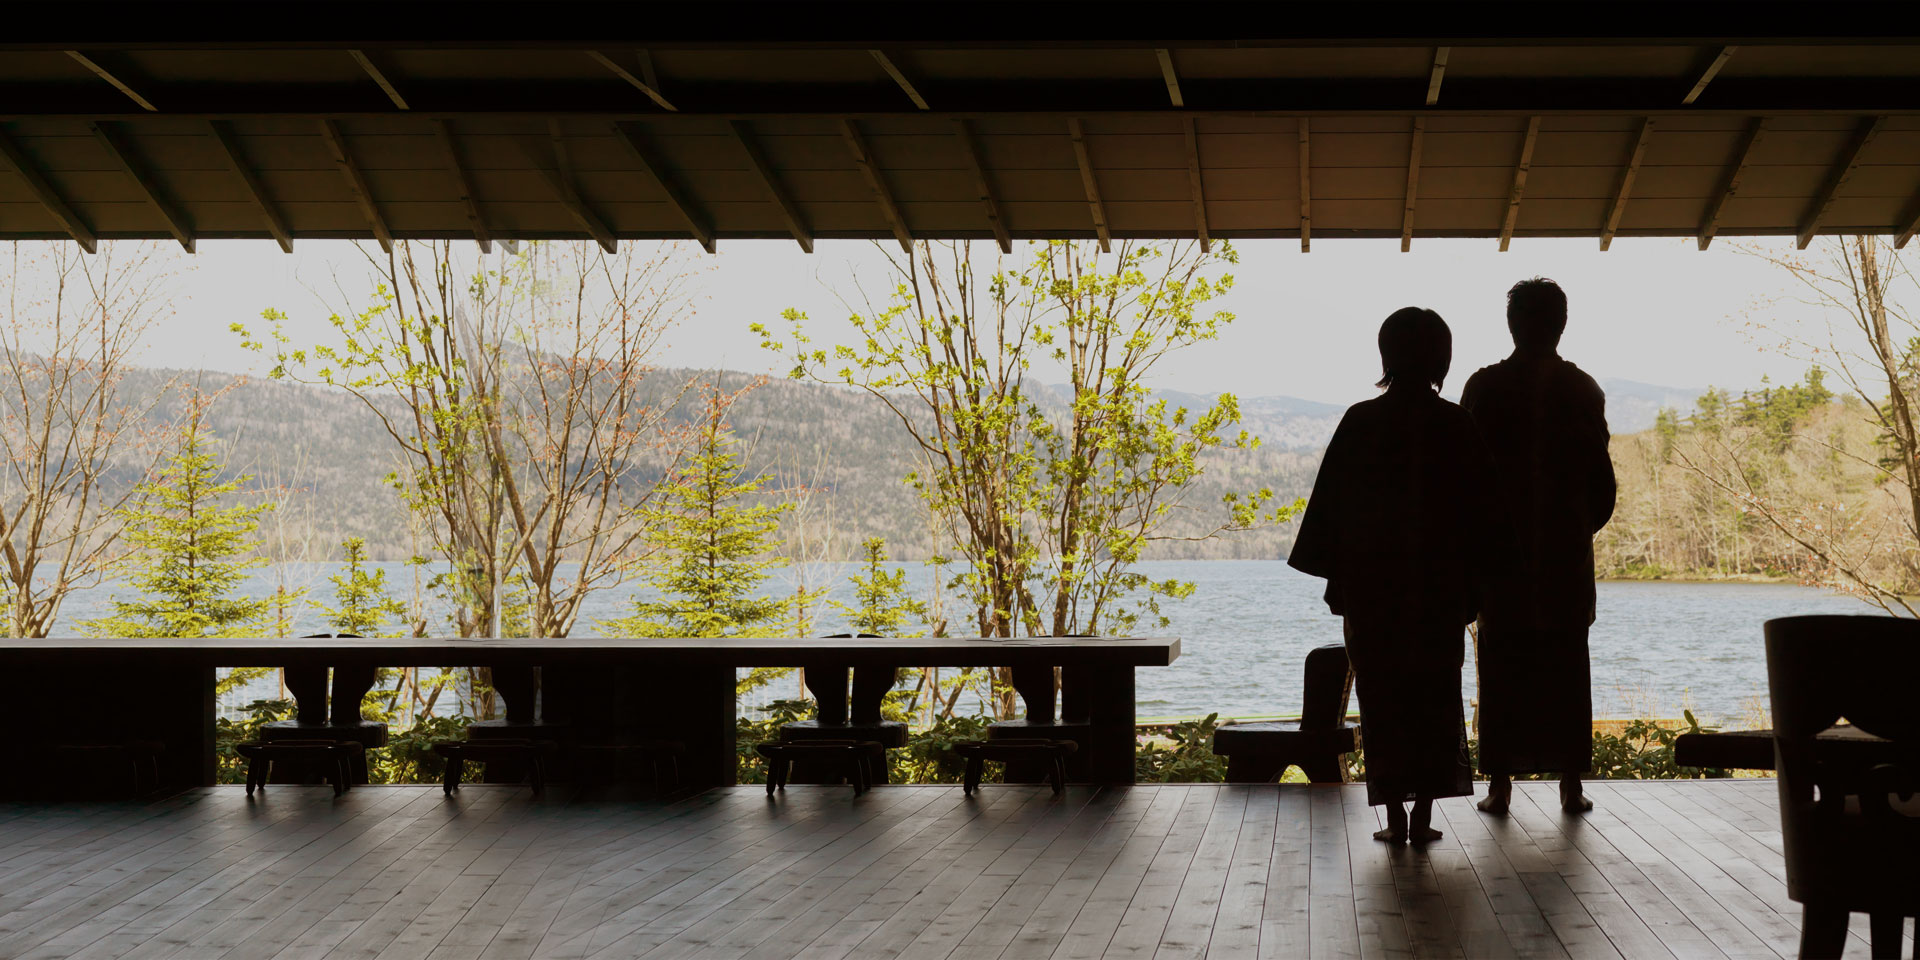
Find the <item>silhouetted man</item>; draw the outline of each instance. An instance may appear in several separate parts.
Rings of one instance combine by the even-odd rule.
[[[1590,673],[1587,635],[1595,610],[1592,537],[1611,517],[1616,493],[1601,391],[1593,379],[1556,354],[1567,317],[1566,294],[1551,280],[1536,278],[1516,284],[1508,293],[1507,320],[1516,347],[1510,358],[1476,372],[1467,382],[1460,402],[1476,419],[1493,459],[1498,494],[1510,513],[1517,552],[1509,576],[1493,585],[1480,611],[1478,638],[1480,766],[1492,783],[1479,809],[1503,815],[1509,806],[1512,774],[1559,773],[1563,808],[1571,812],[1592,809],[1580,786],[1592,758]]]

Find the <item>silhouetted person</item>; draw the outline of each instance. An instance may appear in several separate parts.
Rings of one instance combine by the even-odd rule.
[[[1602,392],[1594,380],[1555,352],[1567,319],[1566,294],[1551,280],[1537,278],[1516,284],[1508,293],[1507,318],[1516,348],[1510,358],[1476,372],[1464,387],[1462,403],[1479,425],[1494,459],[1500,503],[1506,507],[1517,548],[1512,575],[1495,584],[1483,609],[1478,634],[1480,765],[1492,782],[1479,809],[1502,814],[1508,809],[1512,774],[1559,773],[1563,809],[1575,812],[1592,808],[1580,785],[1593,759],[1588,632],[1596,611],[1592,538],[1612,515],[1615,491]]]
[[[1360,707],[1369,803],[1388,806],[1388,827],[1374,836],[1388,842],[1430,842],[1441,835],[1430,826],[1433,799],[1473,794],[1460,692],[1465,626],[1473,620],[1497,541],[1484,535],[1496,522],[1488,455],[1469,414],[1437,395],[1450,365],[1451,333],[1436,312],[1412,307],[1394,312],[1379,329],[1384,395],[1349,408],[1328,445],[1288,563],[1307,574],[1327,578],[1326,603],[1342,618]],[[1403,804],[1413,801],[1411,823]]]

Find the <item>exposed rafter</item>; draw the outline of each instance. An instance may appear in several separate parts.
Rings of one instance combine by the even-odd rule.
[[[1920,229],[1920,202],[1916,202],[1914,212],[1906,218],[1906,224],[1896,236],[1894,243],[1896,250],[1904,247]]]
[[[770,198],[780,211],[793,237],[805,253],[812,253],[814,248],[813,230],[791,197],[766,156],[749,124],[745,121],[736,119],[729,121],[731,131],[767,190]],[[656,173],[664,189],[668,182]],[[677,192],[678,187],[668,189],[670,195]],[[692,217],[683,210],[683,214],[691,223]],[[652,169],[656,163],[643,160]]]
[[[911,81],[884,50],[870,48],[869,53],[873,58],[917,108],[923,111],[930,109],[929,105]]]
[[[95,59],[78,50],[69,50],[64,52],[74,60],[114,87],[146,111],[157,112],[158,108],[123,77],[109,70]]]
[[[1155,51],[1172,107],[1185,107],[1185,102],[1171,56],[1171,50],[1159,47]]]
[[[840,129],[855,164],[866,180],[887,223],[904,250],[911,254],[913,238],[863,135],[855,122],[850,118],[841,120]]]
[[[1701,225],[1697,239],[1698,250],[1707,250],[1718,229],[1722,214],[1728,202],[1735,197],[1753,149],[1763,138],[1769,122],[1767,117],[1759,117],[1752,120],[1736,152],[1734,161],[1716,194]]]
[[[1298,122],[1299,218],[1299,238],[1302,252],[1310,252],[1312,214],[1311,209],[1310,119],[1306,117],[1299,117]]]
[[[390,79],[386,70],[376,63],[374,55],[359,49],[352,49],[347,52],[386,95],[397,108],[404,111],[411,109],[408,103]]]
[[[1096,235],[1102,252],[1111,252],[1111,237],[1105,208],[1099,190],[1081,120],[1077,118],[1068,118],[1067,124]]]
[[[24,153],[3,124],[0,124],[0,159],[4,159],[24,181],[29,191],[46,210],[87,253],[96,253],[98,240],[92,230],[66,202],[45,178],[35,163]]]
[[[230,167],[242,183],[267,225],[269,232],[284,252],[293,252],[293,239],[282,214],[267,194],[261,182],[244,155],[228,121],[208,121],[209,130],[222,149]]]
[[[963,153],[973,174],[985,216],[1002,253],[1011,253],[1011,236],[998,202],[976,138],[968,120],[956,118],[953,122],[956,136],[962,146]]]
[[[691,236],[710,254],[716,251],[716,243],[711,224],[701,213],[653,147],[645,131],[633,122],[619,122],[614,125],[617,134],[636,160],[667,196],[669,204],[686,225]],[[802,241],[803,249],[811,253],[811,237]]]
[[[1739,48],[1738,46],[1724,46],[1699,72],[1688,93],[1683,97],[1681,103],[1689,105],[1693,104]]]
[[[1415,117],[1412,122],[1412,128],[1405,195],[1401,245],[1402,252],[1410,251],[1418,189],[1418,185],[1425,121],[1424,117]]]
[[[653,74],[650,56],[643,50],[638,52],[643,75],[638,76],[621,65],[607,54],[597,50],[587,50],[588,56],[641,92],[662,109],[669,111],[677,111],[676,107],[666,99],[660,90],[658,79]]]
[[[1522,200],[1541,121],[1540,116],[1531,116],[1528,120],[1510,191],[1499,239],[1499,249],[1502,253],[1508,250]]]
[[[1816,234],[1837,192],[1851,177],[1858,164],[1861,154],[1877,135],[1886,119],[1883,115],[1861,121],[1840,154],[1821,189],[1814,199],[1796,232],[1797,249],[1805,249]]]
[[[165,193],[113,123],[106,121],[96,121],[89,125],[91,133],[117,165],[132,179],[167,226],[169,232],[189,254],[195,252],[196,242],[192,227],[175,204]]]
[[[1644,118],[1633,147],[1621,172],[1599,240],[1600,250],[1604,252],[1608,250],[1630,198],[1632,187],[1655,127],[1654,118]]]
[[[320,120],[320,127],[336,165],[347,182],[373,233],[383,250],[391,251],[393,243],[392,234],[364,177],[346,144],[337,124],[331,120]]]
[[[572,167],[560,121],[556,118],[549,121],[549,135],[543,148],[538,139],[515,138],[522,151],[551,189],[556,199],[594,240],[609,254],[617,252],[617,242],[609,228],[589,207],[574,183]]]
[[[441,146],[449,171],[453,175],[475,240],[483,253],[491,253],[492,237],[478,206],[477,195],[450,128],[449,121],[436,119],[433,123],[435,136]]]
[[[1425,100],[1427,106],[1437,105],[1446,68],[1450,54],[1450,47],[1441,46],[1435,48],[1431,67],[1428,87]]]
[[[1193,203],[1196,233],[1203,251],[1209,251],[1211,241],[1204,192],[1195,121],[1192,115],[1181,117],[1188,163],[1191,195]]]

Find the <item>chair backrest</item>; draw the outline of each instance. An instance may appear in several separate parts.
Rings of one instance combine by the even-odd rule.
[[[1861,896],[1910,897],[1920,892],[1920,879],[1909,875],[1920,823],[1892,813],[1888,794],[1920,784],[1920,765],[1912,762],[1920,745],[1920,709],[1916,709],[1913,684],[1920,667],[1920,622],[1883,616],[1806,616],[1772,619],[1765,624],[1767,666],[1789,895],[1800,901],[1857,902]],[[1860,743],[1817,736],[1844,719],[1860,731],[1893,742],[1863,752]],[[1836,831],[1862,828],[1861,818],[1847,816],[1849,796],[1885,842],[1841,844]],[[1839,854],[1842,849],[1879,851],[1872,863],[1856,862]]]
[[[1345,721],[1352,689],[1352,674],[1344,645],[1335,644],[1310,650],[1305,660],[1301,723],[1301,730],[1319,730],[1336,729]]]

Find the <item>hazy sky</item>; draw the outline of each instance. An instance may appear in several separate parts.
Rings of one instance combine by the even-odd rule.
[[[1320,240],[1303,256],[1296,241],[1240,241],[1235,291],[1216,303],[1238,314],[1218,341],[1189,349],[1160,366],[1161,387],[1200,393],[1231,391],[1246,397],[1281,394],[1341,404],[1367,398],[1379,371],[1374,336],[1383,317],[1403,305],[1431,306],[1450,322],[1456,342],[1450,395],[1473,369],[1501,358],[1511,349],[1503,314],[1503,293],[1514,281],[1537,274],[1552,277],[1569,292],[1571,317],[1561,352],[1598,378],[1616,377],[1675,387],[1752,386],[1766,373],[1776,381],[1798,379],[1805,363],[1755,346],[1741,327],[1758,303],[1789,291],[1785,275],[1722,240],[1704,254],[1689,240],[1621,239],[1604,255],[1592,239],[1516,240],[1505,254],[1490,240],[1420,240],[1404,255],[1394,240]],[[358,277],[364,259],[345,241],[308,241],[289,256],[265,241],[202,241],[198,256],[183,259],[178,318],[146,351],[148,365],[260,372],[262,368],[227,329],[231,321],[252,321],[270,305],[290,313],[296,341],[322,337],[327,302],[339,303],[333,276]],[[835,294],[857,276],[884,287],[884,259],[870,242],[821,240],[810,257],[788,241],[724,241],[717,257],[703,258],[697,316],[674,332],[662,365],[756,370],[782,369],[746,329],[754,321],[773,322],[788,305],[809,312],[818,341],[843,328],[846,311]],[[1760,316],[1811,317],[1806,308],[1791,303],[1761,308]]]

